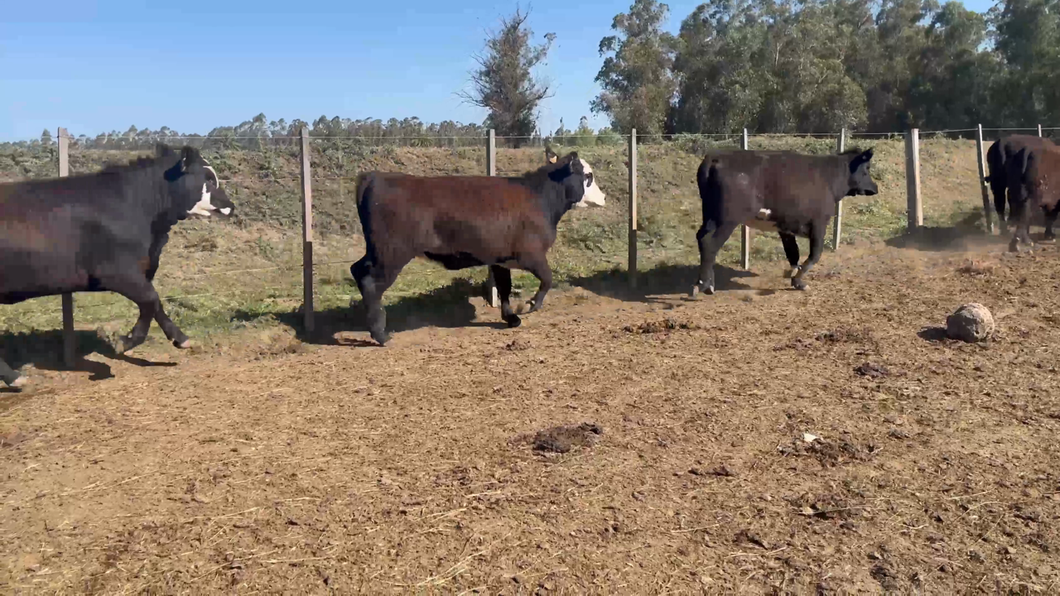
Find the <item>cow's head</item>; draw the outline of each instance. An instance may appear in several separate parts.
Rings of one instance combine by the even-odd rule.
[[[582,201],[585,195],[585,186],[586,178],[582,160],[578,157],[577,152],[572,152],[564,157],[550,160],[553,166],[547,166],[548,176],[550,180],[563,186],[566,205],[564,209],[568,209]]]
[[[844,196],[856,196],[860,195],[869,196],[878,194],[878,187],[871,175],[870,169],[873,150],[870,148],[862,152],[855,151],[849,152],[848,171],[848,187]]]
[[[234,204],[229,200],[225,191],[221,188],[219,176],[209,163],[195,147],[186,146],[181,149],[178,162],[172,165],[164,174],[169,185],[171,197],[174,201],[174,209],[184,212],[183,216],[211,217],[215,216],[230,217],[234,211]],[[171,164],[169,158],[176,158],[177,154],[168,147],[160,144],[157,150],[159,157],[166,160],[166,165]]]
[[[605,193],[600,189],[598,181],[594,175],[591,166],[583,159],[579,158],[585,179],[583,197],[579,202],[575,204],[575,208],[582,208],[592,206],[605,206]],[[551,163],[555,164],[559,158],[557,154],[553,152],[551,148],[546,146],[545,152],[546,160]]]

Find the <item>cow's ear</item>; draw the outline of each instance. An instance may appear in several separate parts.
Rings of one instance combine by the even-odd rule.
[[[546,160],[550,163],[556,163],[558,159],[558,155],[552,150],[550,146],[546,146],[545,151]]]
[[[864,164],[870,161],[873,155],[873,149],[870,148],[860,153],[856,154],[850,162],[850,169],[851,173],[856,171]]]
[[[572,151],[564,160],[571,166],[571,171],[575,174],[584,174],[584,168],[582,167],[582,163],[576,151]]]
[[[186,146],[182,148],[181,155],[181,171],[187,171],[190,166],[198,161],[198,154],[197,150],[190,146]]]

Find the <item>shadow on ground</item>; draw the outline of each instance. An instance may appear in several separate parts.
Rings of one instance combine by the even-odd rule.
[[[30,363],[38,370],[86,372],[90,373],[89,380],[98,381],[114,377],[110,366],[105,363],[88,360],[84,357],[93,354],[98,354],[108,359],[144,367],[161,366],[165,367],[178,365],[171,362],[153,362],[127,355],[118,355],[110,343],[94,331],[82,330],[75,331],[76,352],[77,358],[72,369],[66,367],[63,361],[63,339],[61,330],[38,330],[38,331],[14,333],[9,331],[0,332],[0,356],[8,365],[17,370]]]
[[[998,235],[988,234],[981,226],[982,212],[975,212],[967,215],[952,226],[922,226],[916,229],[886,240],[884,244],[896,248],[909,248],[930,252],[961,251],[979,247],[1007,245],[1011,235]]]
[[[636,288],[630,288],[628,273],[623,269],[617,268],[570,280],[570,285],[582,288],[596,294],[624,301],[659,302],[656,296],[677,294],[687,298],[692,287],[699,275],[697,265],[660,264],[650,269],[638,271]],[[715,273],[715,291],[720,292],[736,290],[751,290],[750,286],[740,283],[737,278],[757,277],[754,272],[736,269],[716,264],[714,269]],[[767,290],[763,293],[773,293]]]
[[[388,333],[395,333],[429,327],[451,328],[472,327],[506,328],[497,309],[486,319],[476,320],[476,308],[470,298],[488,299],[484,284],[474,283],[465,278],[456,278],[450,284],[426,293],[401,297],[386,306]],[[693,283],[698,275],[698,267],[689,265],[672,265],[666,264],[639,272],[637,289],[630,289],[626,272],[620,268],[601,272],[591,276],[571,279],[568,284],[600,295],[627,301],[659,302],[655,296],[679,294],[687,297]],[[317,345],[377,346],[374,341],[367,339],[350,340],[335,338],[338,332],[368,332],[363,303],[358,299],[352,304],[314,312],[314,332],[305,333],[303,312],[300,308],[287,312],[262,314],[258,312],[238,310],[233,314],[233,321],[252,322],[268,316],[295,331],[298,340]],[[756,273],[715,265],[716,291],[749,290],[749,286],[738,282],[735,278],[754,277]],[[525,302],[537,290],[536,286],[517,296],[512,294],[512,308],[525,310]],[[771,294],[774,290],[762,290],[759,294]]]
[[[464,278],[456,278],[450,284],[422,294],[404,296],[385,306],[387,318],[387,330],[390,334],[428,327],[456,328],[481,326],[496,328],[506,328],[497,311],[496,320],[476,321],[476,308],[469,300],[474,297],[485,297],[482,286]],[[350,306],[342,306],[314,312],[314,332],[306,333],[304,326],[304,317],[302,309],[281,313],[263,314],[239,310],[234,313],[233,321],[254,321],[264,316],[272,318],[294,330],[298,339],[304,342],[319,345],[377,346],[375,342],[368,339],[351,341],[334,338],[337,332],[367,332],[365,308],[359,298]],[[517,304],[513,296],[513,307]],[[384,303],[387,297],[384,293]]]

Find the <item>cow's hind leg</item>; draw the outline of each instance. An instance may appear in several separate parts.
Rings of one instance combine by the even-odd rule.
[[[791,267],[791,271],[786,275],[789,277],[796,275],[800,269],[799,262],[799,249],[796,236],[786,232],[778,232],[788,261]]]
[[[1009,247],[1009,252],[1019,252],[1021,243],[1028,248],[1033,247],[1033,242],[1029,234],[1031,207],[1028,200],[1025,199],[1018,202],[1016,206],[1011,210],[1015,212],[1016,226]]]
[[[26,378],[12,368],[2,359],[0,359],[0,380],[9,387],[15,389],[19,389],[25,384]]]
[[[826,223],[816,222],[812,222],[810,225],[809,235],[810,239],[810,249],[809,254],[806,260],[799,268],[797,272],[792,278],[792,287],[798,290],[806,290],[809,286],[803,279],[805,275],[818,261],[823,251]]]
[[[510,270],[505,267],[497,265],[491,265],[490,269],[499,295],[502,318],[507,324],[509,328],[513,328],[518,327],[521,323],[521,319],[513,311],[510,304],[510,296],[512,287],[511,274]]]
[[[718,227],[711,221],[701,226],[696,235],[699,247],[700,257],[700,263],[699,278],[690,293],[692,297],[696,297],[701,290],[710,295],[715,292],[714,269],[717,254],[736,228],[738,223],[725,223]]]
[[[386,331],[386,313],[381,301],[383,293],[393,284],[401,270],[410,259],[391,262],[384,266],[365,257],[360,260],[351,267],[351,271],[362,295],[367,313],[367,323],[371,337],[382,346],[389,342],[390,336]]]
[[[999,234],[1003,235],[1007,233],[1008,227],[1005,215],[1006,202],[1007,198],[1007,182],[1003,175],[997,174],[991,174],[990,186],[993,195],[993,199],[999,227]]]

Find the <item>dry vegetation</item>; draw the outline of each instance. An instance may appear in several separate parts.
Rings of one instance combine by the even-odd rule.
[[[349,312],[348,264],[321,265],[317,272],[322,332],[311,338],[298,333],[297,169],[292,154],[233,153],[218,157],[244,215],[231,227],[208,222],[183,225],[165,253],[159,281],[174,317],[199,343],[190,353],[172,350],[158,332],[129,358],[110,357],[95,338],[94,327],[128,328],[135,308],[116,297],[78,296],[78,321],[87,358],[80,371],[57,370],[58,326],[58,300],[2,308],[5,356],[34,375],[33,390],[0,396],[0,584],[5,592],[206,593],[216,592],[680,593],[1055,593],[1060,587],[1060,449],[1060,394],[1054,354],[1060,338],[1060,256],[1052,246],[1030,255],[1007,255],[1003,239],[982,236],[971,216],[980,205],[973,142],[924,140],[922,154],[927,234],[902,238],[905,201],[901,142],[877,142],[879,197],[847,201],[848,246],[825,254],[805,293],[788,290],[776,237],[757,235],[752,274],[721,266],[718,295],[689,302],[698,211],[694,182],[696,156],[670,147],[641,147],[642,289],[631,293],[624,284],[626,182],[623,150],[582,148],[610,199],[607,209],[571,213],[551,258],[564,287],[519,329],[505,330],[471,284],[426,263],[406,268],[391,297],[390,318],[398,333],[385,350],[365,345],[360,310]],[[321,153],[321,178],[353,175],[366,165],[418,172],[482,171],[481,150],[380,149],[352,155]],[[346,185],[321,179],[315,185],[320,225],[319,262],[358,258],[357,225]],[[993,310],[1000,329],[986,345],[967,345],[940,338],[938,328],[959,304],[978,301]],[[499,171],[516,172],[539,163],[540,150],[500,151]],[[74,167],[86,167],[97,156],[75,156]]]

